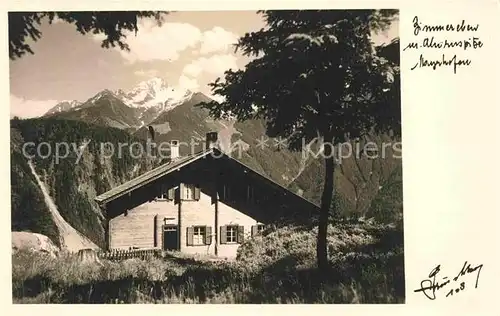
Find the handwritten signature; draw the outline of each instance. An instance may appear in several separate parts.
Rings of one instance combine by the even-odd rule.
[[[441,271],[441,265],[437,265],[434,269],[432,269],[428,277],[430,279],[425,279],[421,281],[420,287],[413,292],[422,292],[428,299],[432,300],[436,300],[436,292],[446,287],[448,288],[445,297],[451,296],[455,293],[465,290],[467,284],[460,278],[466,275],[476,272],[475,288],[479,287],[478,286],[478,282],[481,271],[483,267],[483,263],[474,267],[466,261],[463,266],[459,273],[454,277],[450,279],[446,276],[444,277],[440,277],[439,274]],[[457,285],[452,286],[452,281],[455,283],[462,281]]]

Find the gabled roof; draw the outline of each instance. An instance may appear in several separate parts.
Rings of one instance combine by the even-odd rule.
[[[245,170],[250,172],[265,181],[269,184],[288,193],[293,195],[318,208],[318,205],[291,191],[287,188],[278,183],[266,176],[256,171],[239,161],[222,152],[216,148],[213,148],[201,151],[198,153],[184,157],[180,159],[164,164],[133,179],[118,186],[96,197],[95,201],[101,205],[113,200],[130,192],[142,186],[160,178],[201,158],[213,153],[218,157],[222,157],[238,164]]]
[[[172,172],[199,159],[204,157],[213,151],[211,150],[207,150],[181,158],[162,165],[139,176],[112,189],[96,197],[94,200],[100,204],[103,204],[122,196],[138,188]]]
[[[238,164],[245,170],[250,172],[256,176],[267,182],[271,185],[287,193],[297,197],[306,202],[317,208],[320,208],[320,206],[307,199],[300,195],[299,195],[285,187],[279,183],[264,175],[248,166],[240,161],[229,156],[225,154],[222,156],[231,161]]]

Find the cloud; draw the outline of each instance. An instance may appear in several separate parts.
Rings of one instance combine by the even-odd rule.
[[[181,75],[179,79],[179,83],[178,84],[181,89],[186,89],[194,92],[198,91],[199,88],[199,84],[197,80],[193,78],[191,78],[187,77],[189,76]]]
[[[227,52],[231,48],[233,44],[237,43],[239,37],[234,33],[230,32],[220,27],[216,26],[211,30],[204,32],[201,41],[201,46],[199,52],[201,54],[206,54],[218,52]]]
[[[61,101],[53,100],[30,100],[10,94],[10,111],[11,117],[16,116],[23,118],[27,118],[36,117],[44,115],[47,111],[53,107]]]
[[[217,54],[209,57],[201,57],[188,64],[183,68],[181,76],[179,80],[181,86],[195,85],[198,89],[199,85],[198,82],[212,81],[219,77],[223,77],[224,71],[231,69],[235,70],[239,68],[237,64],[237,56],[230,54]],[[203,84],[200,91],[210,96],[219,102],[223,102],[220,96],[213,96],[208,86]],[[187,88],[193,91],[195,89]]]
[[[225,96],[215,95],[216,94],[211,94],[210,96],[211,98],[219,103],[221,103],[225,101]]]
[[[126,42],[129,46],[130,50],[129,52],[116,48],[120,53],[129,63],[133,63],[142,61],[161,60],[176,60],[180,57],[180,53],[186,49],[196,47],[199,43],[203,33],[196,27],[187,23],[164,23],[161,27],[155,24],[155,22],[149,19],[141,19],[139,22],[137,35],[133,32],[123,32],[126,36]],[[102,41],[106,37],[102,34],[97,34],[92,37],[98,41]]]
[[[138,23],[138,30],[137,35],[133,32],[128,31],[124,32],[126,36],[125,42],[129,45],[130,51],[126,51],[122,50],[117,47],[115,48],[127,62],[132,63],[156,60],[165,60],[174,61],[179,59],[181,53],[189,49],[199,54],[220,53],[225,53],[238,39],[237,35],[218,26],[214,27],[210,30],[202,32],[198,27],[188,23],[164,23],[159,27],[154,20],[148,19],[141,19]],[[93,39],[100,42],[105,39],[105,35],[101,33],[92,36]]]
[[[190,63],[184,67],[183,72],[185,74],[195,77],[199,76],[203,70],[201,67],[200,63],[197,63],[196,61]]]
[[[135,75],[141,77],[145,77],[149,78],[151,77],[155,77],[158,75],[159,71],[155,69],[151,69],[147,70],[140,69],[140,70],[133,71]]]
[[[201,57],[193,61],[184,67],[183,72],[185,74],[193,77],[197,77],[204,73],[214,76],[222,76],[225,71],[231,69],[238,69],[237,60],[237,56],[230,54],[219,54],[217,55],[213,55],[209,57]]]

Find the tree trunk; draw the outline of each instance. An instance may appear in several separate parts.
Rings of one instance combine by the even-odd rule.
[[[333,146],[330,144],[325,144],[324,150],[325,168],[325,172],[324,185],[321,200],[321,206],[319,220],[317,242],[317,260],[318,268],[324,271],[328,269],[327,237],[328,221],[332,199],[334,194],[334,167]]]

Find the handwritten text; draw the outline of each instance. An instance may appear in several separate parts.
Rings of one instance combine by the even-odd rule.
[[[413,19],[413,33],[415,37],[422,36],[416,41],[411,41],[404,46],[403,51],[426,50],[420,54],[417,61],[413,64],[410,70],[423,69],[429,69],[436,70],[442,68],[452,68],[455,75],[459,67],[467,67],[472,64],[472,60],[470,56],[460,56],[460,51],[467,52],[483,48],[484,43],[477,34],[479,28],[479,24],[470,24],[463,20],[457,23],[452,23],[431,25],[422,23],[416,15]],[[436,54],[431,52],[437,50],[449,50],[451,53],[443,52]],[[462,34],[466,36],[458,39],[456,34]],[[426,33],[430,35],[423,35]]]

